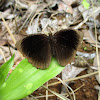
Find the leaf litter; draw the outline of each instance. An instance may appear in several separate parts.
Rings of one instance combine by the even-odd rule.
[[[84,8],[82,4],[82,0],[69,0],[65,0],[59,1],[61,0],[49,0],[51,1],[43,0],[37,0],[33,1],[31,0],[24,1],[26,0],[17,0],[9,1],[3,0],[2,2],[1,0],[0,11],[4,19],[5,19],[7,24],[16,40],[17,41],[21,38],[27,36],[28,34],[43,33],[47,34],[51,32],[54,33],[59,30],[63,28],[69,28],[67,27],[75,28],[79,27],[77,28],[83,33],[83,37],[84,47],[82,44],[79,48],[76,57],[72,62],[70,65],[66,65],[65,69],[56,77],[59,77],[62,81],[70,78],[74,78],[81,75],[85,75],[85,74],[94,72],[98,70],[96,56],[96,49],[92,49],[96,47],[95,43],[96,44],[95,32],[94,19],[92,14],[91,16],[91,12],[93,12],[91,1],[87,0],[90,5],[89,9]],[[65,82],[65,84],[67,84],[74,90],[78,88],[79,88],[79,90],[78,90],[74,93],[76,97],[76,100],[97,100],[98,96],[98,90],[100,90],[99,83],[100,85],[99,79],[99,75],[94,75],[96,76],[85,77],[87,78],[77,80],[75,81]],[[1,19],[0,21],[1,25],[0,26],[0,47],[2,50],[6,59],[10,59],[11,55],[11,54],[15,53],[15,60],[14,62],[16,66],[21,60],[20,53],[16,50],[15,45],[10,35],[9,35],[4,23]],[[47,97],[46,91],[47,90],[42,87],[40,87],[40,88],[30,95],[29,98],[32,99],[34,98],[40,100],[47,100],[45,99],[51,100],[55,100],[60,99],[58,97],[49,92]],[[99,40],[100,34],[100,6],[99,6],[97,1],[94,2],[95,5],[94,10],[98,9],[98,11],[94,13],[96,18],[95,22],[97,25],[96,30],[97,28],[97,40],[98,38],[97,44],[98,48],[100,48],[100,38]],[[68,92],[64,85],[60,84],[57,84],[52,86],[48,86],[48,88],[66,97],[66,96]],[[0,64],[1,66],[4,62],[3,56],[0,51]],[[58,82],[58,80],[54,78],[47,83],[49,84]],[[72,100],[70,95],[69,95],[68,99]],[[80,61],[79,57],[83,58]],[[80,88],[79,87],[83,85],[84,83],[84,86]],[[75,66],[76,61],[78,61],[78,62]],[[71,94],[71,92],[69,89],[69,93]],[[83,67],[81,67],[81,64],[82,64]],[[76,65],[80,65],[80,67]],[[23,99],[24,100],[28,97]],[[88,65],[87,67],[85,66]]]

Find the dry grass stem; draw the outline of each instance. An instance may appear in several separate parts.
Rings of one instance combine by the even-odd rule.
[[[7,24],[5,20],[1,14],[0,12],[0,14],[2,19],[7,29],[7,30],[11,37],[15,45],[16,43],[16,41],[11,31],[10,30],[10,29]],[[24,58],[20,52],[18,51],[22,59]]]
[[[5,62],[7,61],[3,52],[1,48],[0,47],[0,51],[3,57]]]
[[[54,95],[58,97],[62,100],[66,100],[68,98],[64,99],[66,98],[60,94],[57,93],[51,90],[45,86],[41,86],[46,89],[50,92],[54,94]]]
[[[98,68],[99,74],[99,83],[100,81],[100,67],[99,56],[98,52],[97,39],[97,33],[96,24],[96,20],[94,10],[94,5],[93,0],[91,0],[92,4],[93,14],[94,21],[95,31],[96,45],[96,49],[97,61]],[[100,89],[98,95],[98,100],[100,100],[100,94],[99,96],[100,92]]]
[[[48,100],[48,90],[46,90],[46,100]],[[48,89],[48,82],[46,82],[46,85]]]
[[[86,22],[89,18],[90,17],[94,14],[93,13],[90,15],[80,23],[73,29],[79,29],[85,22],[86,24]],[[94,11],[94,13],[98,12],[100,9],[100,7]]]
[[[26,20],[24,22],[22,26],[20,27],[19,32],[20,32],[25,25],[28,20],[32,15],[34,12],[33,10],[28,16]]]
[[[62,81],[64,82],[75,81],[76,80],[88,77],[94,75],[98,74],[98,71],[95,71],[95,72],[88,74],[77,77],[65,80]],[[48,85],[48,86],[57,85],[55,84],[60,84],[62,82],[58,81],[60,82],[56,82]]]
[[[27,96],[26,99],[29,100],[30,100],[29,96]]]
[[[74,100],[77,100],[75,99],[75,95],[71,87],[68,86],[65,82],[63,82],[63,80],[61,80],[61,79],[56,77],[65,87],[69,95],[71,100],[73,100],[73,97],[74,97]],[[68,89],[69,88],[72,91],[73,97],[71,95]],[[67,88],[68,87],[68,88]]]
[[[11,31],[10,30],[10,29],[7,24],[1,13],[0,14],[0,15],[7,29],[7,30],[11,37],[14,43],[15,45],[16,43],[16,41]]]
[[[84,84],[82,85],[76,89],[75,88],[74,93],[76,92],[84,86],[86,85]],[[43,96],[37,96],[34,98],[38,98],[36,99],[41,98],[42,98],[46,97],[46,95],[41,95]],[[62,94],[63,96],[68,95],[65,97],[69,97],[68,93],[64,93]],[[49,97],[56,96],[53,94],[49,95],[48,96]],[[72,93],[73,92],[69,93],[72,94]]]
[[[35,13],[33,17],[32,17],[30,22],[29,25],[30,26],[31,26],[34,19],[37,14],[38,14],[40,13]]]
[[[82,85],[76,89],[75,88],[74,93],[76,92],[84,86],[86,85],[84,84]],[[70,95],[65,96],[68,97]],[[72,92],[71,93],[72,95]]]

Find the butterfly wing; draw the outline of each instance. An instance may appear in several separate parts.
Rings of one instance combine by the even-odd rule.
[[[54,50],[55,54],[54,55],[57,60],[58,61],[60,65],[64,66],[68,64],[73,58],[79,45],[81,40],[81,36],[80,36],[78,31],[70,29],[64,29],[60,31],[59,31],[54,34],[53,39],[54,48],[55,52]]]
[[[45,68],[49,67],[49,66],[51,59],[51,54],[50,45],[48,41],[48,36],[47,36],[43,34],[36,34],[38,35],[34,34],[36,35],[31,35],[26,37],[23,39],[18,41],[16,44],[17,49],[22,53],[24,57],[26,57],[31,64],[36,67],[41,69],[45,69]]]

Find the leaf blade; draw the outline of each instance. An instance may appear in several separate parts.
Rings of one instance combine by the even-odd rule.
[[[43,70],[39,69],[37,69],[34,67],[29,63],[28,63],[27,59],[25,59],[22,61],[21,62],[12,73],[7,80],[0,90],[1,94],[0,93],[0,97],[3,97],[0,100],[7,100],[16,99],[20,99],[25,97],[37,89],[44,84],[44,83],[52,78],[61,72],[64,68],[65,67],[61,67],[54,58],[53,58],[50,65],[48,69]]]
[[[0,67],[0,88],[5,81],[9,71],[12,66],[13,66],[14,62],[14,54],[9,60]]]

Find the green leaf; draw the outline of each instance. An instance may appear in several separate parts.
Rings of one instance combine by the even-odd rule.
[[[61,67],[58,63],[53,57],[52,60],[50,64],[49,68],[45,69],[46,70],[37,69],[30,64],[27,59],[22,60],[20,63],[11,74],[6,81],[2,86],[0,90],[0,100],[15,100],[15,99],[17,100],[25,97],[30,94],[41,86],[46,82],[60,73],[64,68],[65,67]]]
[[[100,4],[100,0],[98,0],[99,2]]]
[[[83,0],[82,3],[85,8],[88,9],[90,5],[86,0]]]
[[[10,60],[3,64],[0,68],[0,88],[5,81],[7,77],[9,71],[12,66],[13,66],[14,62],[14,54],[10,59]]]
[[[87,51],[87,47],[84,47],[84,51]]]

